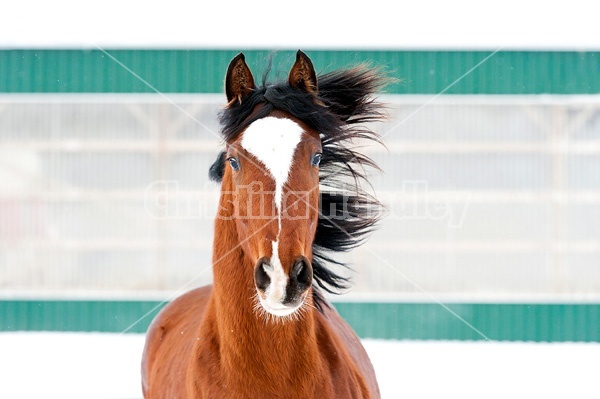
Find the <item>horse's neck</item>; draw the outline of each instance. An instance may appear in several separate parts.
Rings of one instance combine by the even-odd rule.
[[[248,373],[276,372],[280,378],[289,370],[290,378],[301,372],[298,367],[302,364],[313,367],[312,375],[320,368],[314,317],[312,306],[305,310],[298,320],[290,320],[285,322],[270,320],[254,309],[256,292],[254,281],[254,267],[242,250],[234,221],[216,218],[213,263],[214,282],[211,302],[208,308],[206,322],[211,326],[203,326],[213,335],[212,339],[217,341],[222,362],[237,362],[237,367],[231,368],[230,373],[240,373],[239,378],[248,378]]]

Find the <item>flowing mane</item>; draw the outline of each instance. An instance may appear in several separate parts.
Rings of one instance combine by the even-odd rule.
[[[332,270],[331,265],[349,267],[345,263],[333,258],[334,252],[344,252],[361,245],[380,219],[381,203],[362,188],[362,184],[367,183],[366,168],[378,168],[374,161],[352,148],[356,140],[381,143],[379,135],[367,127],[368,123],[383,120],[382,107],[372,96],[385,85],[386,79],[376,70],[363,66],[350,69],[337,71],[318,76],[318,91],[317,95],[293,87],[287,82],[267,83],[268,72],[264,74],[262,84],[245,97],[243,102],[232,102],[220,115],[223,139],[227,142],[235,140],[242,131],[253,122],[264,117],[274,110],[285,111],[321,134],[323,155],[319,172],[320,186],[319,217],[314,241],[312,262],[315,284],[327,292],[336,294],[350,287],[349,279]],[[210,169],[209,175],[212,180],[220,182],[223,176],[225,165],[225,152],[222,152]],[[313,289],[314,304],[320,309],[325,302],[321,299],[319,289]]]

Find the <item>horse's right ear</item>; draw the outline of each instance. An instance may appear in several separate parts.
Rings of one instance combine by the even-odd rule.
[[[245,61],[245,57],[242,52],[232,59],[229,65],[226,76],[225,85],[227,99],[229,105],[233,104],[236,101],[241,102],[243,98],[252,92],[255,88],[254,80],[252,74]]]

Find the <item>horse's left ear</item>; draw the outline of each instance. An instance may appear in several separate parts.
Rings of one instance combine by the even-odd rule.
[[[235,57],[231,61],[228,68],[225,82],[227,99],[229,104],[231,104],[237,101],[241,103],[242,99],[253,91],[255,87],[253,76],[245,61],[244,53],[240,53]]]
[[[296,57],[296,60],[289,73],[289,82],[290,86],[298,88],[308,93],[316,95],[318,88],[317,79],[313,64],[309,57],[302,51],[298,50]]]

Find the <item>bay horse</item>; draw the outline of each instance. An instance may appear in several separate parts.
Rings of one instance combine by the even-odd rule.
[[[380,206],[378,201],[360,187],[366,180],[365,166],[376,167],[372,160],[357,151],[354,142],[381,139],[366,125],[383,118],[380,106],[372,96],[386,83],[380,73],[364,66],[336,71],[317,77],[311,59],[299,50],[286,82],[267,83],[267,73],[258,87],[242,53],[233,58],[226,73],[225,88],[228,104],[220,116],[225,147],[209,170],[210,177],[221,183],[221,192],[214,230],[213,261],[213,284],[190,291],[166,305],[152,322],[148,330],[142,363],[142,385],[145,398],[223,398],[227,399],[300,398],[379,398],[380,394],[373,367],[358,337],[324,297],[323,291],[336,292],[348,287],[348,279],[334,267],[343,263],[333,258],[331,253],[349,250],[362,242],[378,221]]]

